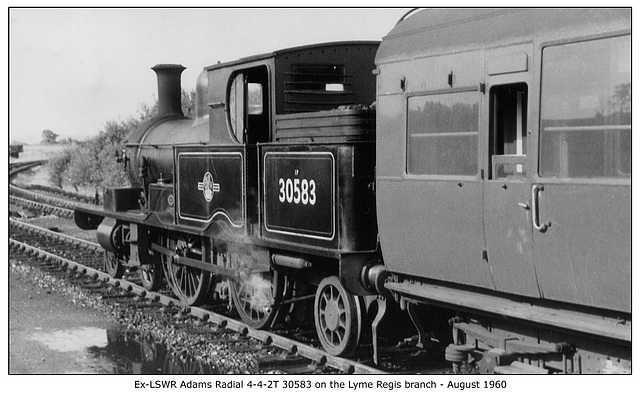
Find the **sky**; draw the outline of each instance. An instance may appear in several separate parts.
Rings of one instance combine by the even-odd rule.
[[[157,96],[156,77],[150,67],[162,63],[177,63],[187,67],[182,76],[182,87],[188,90],[194,89],[197,76],[205,66],[289,47],[329,41],[356,40],[381,40],[409,8],[388,8],[256,9],[210,9],[56,8],[14,8],[9,11],[9,56],[10,142],[16,141],[34,144],[41,142],[43,130],[48,129],[59,135],[58,139],[84,139],[98,134],[107,121],[124,120],[136,114],[141,104],[152,104]]]

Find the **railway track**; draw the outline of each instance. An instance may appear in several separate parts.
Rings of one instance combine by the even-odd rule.
[[[66,235],[51,230],[15,220],[10,220],[10,237],[11,259],[22,259],[39,264],[38,268],[48,273],[64,276],[83,289],[100,296],[101,300],[126,307],[125,325],[130,318],[138,320],[144,315],[169,328],[192,332],[210,344],[229,346],[231,352],[245,354],[253,359],[251,373],[266,372],[300,374],[365,374],[394,372],[431,373],[447,373],[451,370],[449,365],[430,361],[429,357],[442,358],[439,347],[416,350],[415,346],[390,343],[381,355],[386,360],[382,364],[383,369],[372,367],[371,355],[366,347],[363,353],[356,354],[363,361],[346,359],[330,355],[320,348],[314,330],[293,326],[286,326],[270,332],[254,329],[234,318],[238,315],[229,312],[229,302],[195,307],[183,305],[168,286],[158,292],[149,291],[142,287],[137,272],[129,272],[119,279],[114,279],[106,273],[104,265],[104,250],[97,243]],[[77,201],[62,199],[11,184],[10,204],[45,214],[50,214],[69,219],[73,218],[73,209]],[[179,357],[169,354],[163,369],[213,371],[221,369],[207,360],[208,356],[187,350],[180,345],[170,353],[180,353]],[[123,339],[128,342],[135,341],[142,345],[149,334],[142,333],[132,340],[130,332],[125,332]],[[12,170],[23,171],[41,162],[22,165]]]
[[[37,261],[41,270],[69,278],[84,289],[98,294],[106,301],[117,302],[122,306],[126,306],[132,318],[150,317],[159,320],[170,320],[173,327],[205,336],[208,343],[229,346],[231,352],[247,354],[255,359],[253,372],[271,371],[281,373],[306,374],[379,374],[383,371],[358,362],[333,356],[320,349],[272,332],[253,329],[240,321],[203,307],[183,306],[176,298],[161,292],[148,291],[136,283],[135,277],[128,275],[120,279],[114,279],[102,270],[103,251],[97,244],[17,221],[10,220],[10,236],[11,259],[22,259],[26,256]],[[221,368],[214,364],[212,370]],[[204,359],[212,357],[204,353]],[[238,342],[244,343],[238,348]]]
[[[54,215],[68,219],[72,219],[74,214],[73,210],[70,205],[62,207],[47,203],[40,202],[33,200],[28,199],[18,196],[14,195],[10,195],[9,199],[11,204],[14,204],[26,209],[33,211],[39,212],[46,215]]]
[[[19,205],[28,209],[42,212],[46,214],[53,214],[67,218],[73,218],[73,211],[74,207],[79,202],[76,200],[70,200],[46,194],[29,189],[22,188],[11,184],[9,188],[10,194],[10,202]]]
[[[37,166],[45,164],[48,161],[44,160],[36,160],[38,161],[16,162],[10,163],[9,169],[9,173],[10,177],[13,177],[19,173]]]
[[[77,192],[72,192],[61,189],[56,187],[46,186],[35,184],[29,185],[24,187],[24,188],[33,192],[37,192],[47,194],[72,201],[90,204],[98,204],[100,201],[100,197],[97,192],[94,196],[89,195],[85,195]]]
[[[10,203],[21,207],[25,209],[41,213],[47,215],[54,215],[72,220],[74,207],[79,202],[86,204],[89,203],[95,203],[99,201],[99,196],[92,197],[70,192],[55,188],[37,185],[36,186],[20,187],[11,182],[9,186],[9,195]],[[30,162],[11,163],[9,172],[10,180],[18,174],[37,166],[43,165],[47,161],[34,161]]]

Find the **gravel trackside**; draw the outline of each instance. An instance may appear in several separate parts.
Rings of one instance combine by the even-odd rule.
[[[9,374],[98,374],[113,373],[113,368],[108,360],[90,355],[89,347],[99,345],[102,340],[101,333],[104,333],[104,345],[106,345],[106,329],[110,326],[109,322],[100,311],[75,303],[72,297],[47,288],[47,283],[42,281],[42,277],[31,271],[26,266],[11,264],[9,298]]]

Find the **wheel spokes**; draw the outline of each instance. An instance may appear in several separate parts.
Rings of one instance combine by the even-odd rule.
[[[236,309],[243,320],[254,328],[258,329],[268,327],[275,316],[283,295],[282,290],[284,283],[283,277],[275,271],[269,272],[253,273],[248,276],[238,277],[230,282],[232,294]]]
[[[359,344],[362,323],[360,305],[356,297],[345,290],[337,276],[329,276],[320,283],[316,292],[315,311],[316,326],[318,335],[325,350],[334,355],[343,356],[351,354]]]
[[[139,277],[144,288],[151,291],[156,291],[162,286],[164,275],[163,269],[162,265],[154,264],[144,264],[138,267],[138,271]]]
[[[176,273],[176,279],[181,290],[183,294],[187,298],[192,298],[197,294],[200,281],[199,277],[195,271],[191,270],[186,267],[182,266],[178,266]]]
[[[271,306],[273,303],[273,295],[271,291],[271,287],[257,287],[245,281],[239,282],[238,298],[242,305],[241,306],[248,317],[252,320],[258,321],[268,315],[271,310]]]
[[[210,273],[191,267],[173,263],[173,257],[166,254],[163,258],[163,267],[170,285],[174,293],[183,302],[188,305],[198,305],[204,301],[208,292],[211,281],[211,277]],[[175,241],[168,238],[166,247],[178,252],[180,247],[185,252],[187,257],[195,259],[204,260],[203,250],[197,246],[198,241],[192,242],[188,238],[183,241]],[[199,245],[205,245],[201,241]]]

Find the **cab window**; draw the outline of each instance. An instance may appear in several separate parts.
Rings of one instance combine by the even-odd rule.
[[[229,125],[233,135],[240,144],[255,144],[269,141],[270,136],[269,119],[269,96],[268,89],[269,75],[267,66],[260,65],[244,69],[231,77],[231,82],[229,88],[228,111]]]
[[[231,85],[229,96],[229,116],[232,132],[236,138],[240,143],[244,143],[244,130],[245,110],[244,91],[245,79],[243,74],[238,74],[234,79]]]
[[[262,84],[258,83],[248,83],[248,115],[263,115],[263,89]]]

